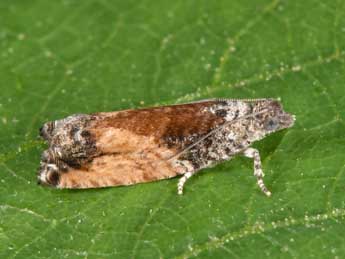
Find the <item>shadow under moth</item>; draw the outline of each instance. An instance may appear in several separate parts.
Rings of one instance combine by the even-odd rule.
[[[166,106],[89,114],[74,114],[63,119],[45,123],[40,130],[40,135],[49,143],[49,148],[42,153],[38,178],[39,183],[60,188],[95,188],[111,186],[130,185],[181,176],[178,183],[178,194],[182,194],[184,185],[189,178],[202,169],[230,159],[239,153],[254,160],[254,175],[260,188],[268,197],[272,193],[264,186],[263,175],[259,151],[250,147],[252,143],[261,139],[267,135],[276,131],[293,126],[295,120],[295,116],[285,112],[280,102],[274,99],[210,99],[190,103]]]

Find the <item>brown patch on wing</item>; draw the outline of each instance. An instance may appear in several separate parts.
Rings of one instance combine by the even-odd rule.
[[[144,156],[148,152],[154,151],[155,153],[159,153],[162,159],[166,159],[175,154],[175,149],[168,149],[165,147],[157,145],[155,141],[153,136],[147,136],[139,135],[126,129],[109,127],[109,128],[96,127],[89,130],[95,140],[97,150],[103,154],[115,154],[140,153]]]
[[[70,169],[67,173],[61,173],[58,188],[91,188],[126,185],[130,185],[138,183],[149,182],[173,177],[179,174],[183,173],[182,168],[173,167],[169,162],[161,160],[158,154],[148,152],[143,157],[141,153],[118,154],[110,154],[94,158],[94,160],[87,165],[87,168],[79,169]]]
[[[106,139],[114,144],[116,141],[116,147],[124,150],[128,149],[131,150],[140,148],[143,143],[137,142],[137,138],[132,138],[128,140],[111,140],[111,138],[124,134],[118,134],[123,130],[136,135],[149,137],[150,140],[176,149],[175,151],[179,151],[185,146],[196,140],[189,137],[200,137],[216,127],[224,123],[224,117],[216,115],[205,110],[209,106],[214,105],[217,101],[206,101],[204,102],[169,106],[157,107],[135,110],[128,110],[116,112],[102,113],[94,114],[95,119],[90,126],[90,131],[96,134],[95,137],[98,143],[99,138]],[[108,145],[102,147],[108,150],[113,148]],[[104,144],[98,144],[101,146]]]
[[[147,136],[139,135],[122,128],[98,128],[88,129],[95,139],[97,149],[100,154],[88,162],[83,164],[80,168],[74,168],[70,167],[67,172],[61,172],[59,180],[58,188],[93,188],[110,186],[129,185],[144,182],[149,182],[173,177],[179,174],[185,173],[185,168],[173,161],[167,160],[176,153],[176,150],[157,144],[152,136]]]

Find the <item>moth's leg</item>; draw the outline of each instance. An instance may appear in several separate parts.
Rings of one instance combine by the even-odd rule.
[[[181,178],[180,178],[177,186],[178,188],[177,187],[178,191],[178,194],[181,195],[183,194],[183,189],[184,185],[186,182],[194,173],[190,172],[185,173]]]
[[[249,158],[253,158],[254,162],[254,177],[255,175],[257,179],[257,183],[260,188],[267,196],[271,196],[271,192],[267,189],[263,181],[264,174],[262,170],[262,166],[260,157],[259,152],[257,149],[252,148],[248,148],[243,152],[244,156],[245,156]]]

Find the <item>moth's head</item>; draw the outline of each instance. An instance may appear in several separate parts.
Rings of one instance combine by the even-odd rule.
[[[254,109],[254,113],[257,113],[256,117],[256,125],[262,130],[265,135],[287,128],[292,127],[294,123],[295,119],[295,115],[285,112],[281,104],[278,100],[268,99],[259,102],[255,105]]]

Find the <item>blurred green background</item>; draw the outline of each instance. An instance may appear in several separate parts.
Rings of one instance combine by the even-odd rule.
[[[1,0],[0,6],[0,258],[277,258],[344,258],[345,206],[344,202],[345,184],[345,84],[345,2],[341,0],[327,1],[307,0],[303,1],[263,0],[172,1],[146,0],[141,1],[81,0],[46,1],[42,0]],[[186,102],[211,97],[245,98],[280,97],[286,110],[297,115],[296,127],[273,135],[256,144],[262,155],[266,184],[274,195],[269,199],[260,192],[252,175],[252,161],[240,157],[211,169],[204,170],[188,181],[183,198],[176,195],[177,179],[126,187],[79,191],[57,190],[36,186],[36,176],[40,155],[45,147],[37,138],[39,127],[46,121],[61,118],[74,113],[83,113]]]

